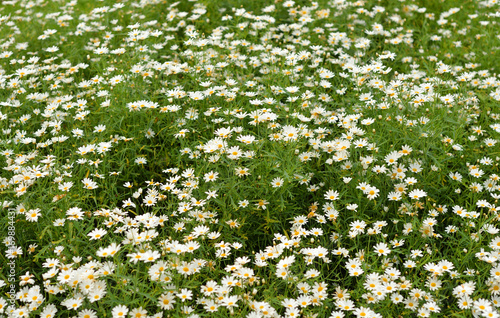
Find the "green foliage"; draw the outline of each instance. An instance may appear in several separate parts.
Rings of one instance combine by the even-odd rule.
[[[4,1],[0,7],[0,177],[2,245],[0,249],[0,313],[10,317],[313,317],[498,316],[500,281],[498,224],[500,101],[498,58],[499,38],[497,1],[293,1],[235,0],[161,1],[157,0],[43,1]]]

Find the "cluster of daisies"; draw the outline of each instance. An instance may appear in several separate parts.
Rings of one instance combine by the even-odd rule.
[[[8,0],[0,8],[0,87],[4,92],[0,101],[1,209],[15,215],[15,235],[3,236],[2,261],[14,264],[15,280],[0,278],[0,317],[156,318],[163,317],[360,317],[377,318],[399,314],[423,317],[463,314],[478,317],[500,317],[500,209],[499,152],[500,116],[495,107],[500,100],[500,82],[493,53],[499,50],[498,1],[490,0],[431,10],[407,0],[383,7],[374,1],[279,1],[254,9],[211,7],[196,1],[125,0],[121,1]],[[1,277],[7,277],[11,267],[5,266]],[[415,30],[425,25],[425,33]]]

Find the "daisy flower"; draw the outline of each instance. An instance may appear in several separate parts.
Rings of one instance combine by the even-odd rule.
[[[84,184],[84,188],[91,190],[94,189],[98,188],[98,187],[97,183],[92,180],[88,178],[84,178],[84,179],[80,181]]]
[[[54,258],[48,258],[50,259],[46,259],[46,261],[41,265],[44,267],[48,268],[52,268],[56,267],[59,263],[59,260]]]
[[[106,126],[104,125],[98,125],[96,126],[95,126],[93,131],[94,133],[98,133],[103,132],[106,128]]]
[[[425,191],[418,189],[413,189],[408,195],[410,198],[418,200],[419,199],[428,195],[427,194]]]
[[[265,200],[260,200],[255,204],[257,207],[258,208],[262,208],[260,209],[264,210],[268,207],[265,206],[270,203],[269,202]]]
[[[40,318],[53,318],[57,312],[57,310],[56,306],[52,304],[47,304],[49,305],[45,306],[43,310],[40,314]],[[114,316],[113,318],[115,318]]]
[[[192,298],[192,291],[189,290],[184,288],[185,289],[181,289],[181,291],[177,293],[176,294],[177,297],[181,299],[182,303],[183,302],[187,300],[191,300]]]
[[[396,164],[398,159],[402,156],[404,155],[396,151],[393,151],[384,158],[388,165],[392,165]]]
[[[246,144],[250,144],[254,142],[256,138],[254,136],[250,135],[241,135],[243,136],[238,136],[237,139],[239,141]]]
[[[9,259],[17,258],[19,256],[23,254],[21,247],[18,247],[12,246],[8,248],[6,252],[6,257]]]
[[[387,197],[391,201],[400,201],[402,197],[401,192],[390,192]]]
[[[312,278],[319,277],[321,273],[318,270],[314,269],[309,269],[309,271],[308,269],[304,275],[304,277],[308,278]]]
[[[282,178],[276,177],[278,178],[274,178],[271,183],[271,186],[275,188],[281,187],[283,185],[284,181]]]
[[[40,209],[33,209],[28,211],[27,211],[25,215],[26,215],[26,220],[31,222],[35,222],[39,220],[37,219],[41,216]]]
[[[249,205],[249,201],[247,200],[242,200],[238,202],[238,205],[243,208],[247,207]]]
[[[83,299],[79,298],[69,298],[60,303],[62,304],[61,305],[65,306],[69,309],[73,309],[75,310],[79,308],[83,303]]]
[[[173,306],[175,303],[176,302],[173,294],[169,292],[166,292],[159,297],[158,301],[158,305],[161,309],[165,310],[169,310],[173,308]]]
[[[73,182],[65,182],[63,183],[58,186],[59,190],[66,192],[68,192],[73,185]]]
[[[235,172],[237,176],[241,177],[245,176],[250,175],[249,170],[248,168],[240,167],[239,167],[235,169]]]
[[[337,200],[339,198],[339,194],[338,191],[330,190],[326,192],[324,196],[327,200],[331,200],[332,201]]]
[[[100,239],[105,235],[107,234],[107,231],[103,229],[96,229],[87,234],[89,237],[90,235],[90,240],[95,240]]]
[[[123,203],[122,207],[125,208],[129,207],[134,208],[136,207],[135,202],[134,204],[131,200],[131,198],[127,198],[129,199],[123,201]]]
[[[390,254],[391,251],[387,245],[388,244],[383,243],[379,243],[374,246],[375,253],[376,252],[380,257],[381,255],[385,256],[389,254]]]
[[[379,192],[380,190],[374,187],[368,187],[365,192],[365,193],[367,196],[367,198],[371,200],[376,198],[377,196],[378,198]]]
[[[217,172],[210,171],[210,172],[204,175],[204,178],[205,182],[212,182],[217,180],[218,178],[219,173]]]
[[[238,307],[237,303],[238,301],[238,296],[236,295],[228,296],[230,295],[225,295],[220,302],[221,305],[228,308]]]
[[[141,307],[139,307],[131,310],[129,315],[132,317],[137,318],[146,318],[147,316],[147,311]]]
[[[81,311],[78,316],[80,318],[97,318],[97,315],[95,311],[89,309],[85,309]]]
[[[143,165],[147,164],[147,162],[146,158],[142,157],[139,157],[137,158],[133,161],[137,164],[139,164]]]

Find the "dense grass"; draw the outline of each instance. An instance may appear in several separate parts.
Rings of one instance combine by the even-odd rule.
[[[498,317],[500,282],[498,220],[500,115],[498,5],[495,1],[243,1],[239,0],[157,1],[21,1],[4,1],[0,7],[0,169],[0,228],[4,228],[0,258],[0,317],[268,317],[469,317]]]

